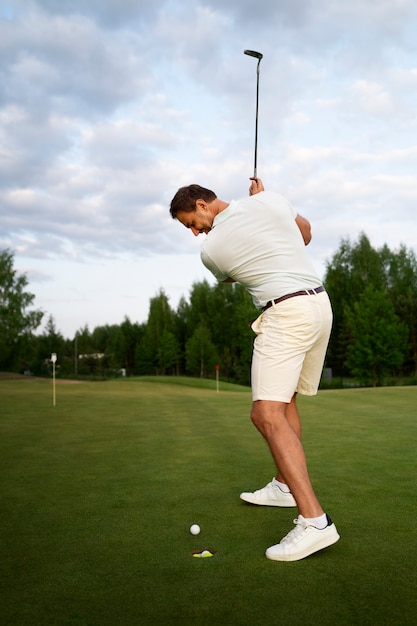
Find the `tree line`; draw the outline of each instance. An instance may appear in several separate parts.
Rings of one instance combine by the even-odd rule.
[[[175,310],[166,295],[162,289],[150,300],[147,321],[143,323],[132,322],[127,316],[121,324],[99,326],[90,331],[87,326],[78,330],[74,338],[66,340],[57,329],[53,317],[49,316],[42,334],[34,333],[41,323],[43,312],[27,310],[33,304],[34,296],[26,291],[28,283],[25,276],[18,276],[13,268],[13,254],[6,250],[0,256],[0,370],[45,375],[50,373],[50,355],[55,352],[58,356],[58,375],[105,377],[120,375],[185,375],[214,378],[216,365],[220,368],[220,378],[245,385],[250,384],[250,363],[254,336],[249,324],[258,314],[246,290],[238,284],[210,284],[206,281],[193,283],[188,299],[183,297]],[[361,234],[356,242],[342,239],[339,249],[326,264],[324,283],[333,304],[334,322],[325,367],[336,378],[354,378],[359,384],[376,386],[398,377],[409,382],[417,383],[417,260],[414,252],[404,246],[392,252],[386,245],[379,249],[373,248],[365,234]]]

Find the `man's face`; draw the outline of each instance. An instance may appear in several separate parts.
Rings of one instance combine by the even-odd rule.
[[[197,201],[195,211],[190,212],[178,211],[176,217],[183,225],[191,230],[195,236],[197,236],[202,233],[206,234],[211,230],[213,219],[205,203]]]

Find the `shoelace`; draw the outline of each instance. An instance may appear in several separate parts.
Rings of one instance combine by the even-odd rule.
[[[308,525],[304,519],[295,518],[293,521],[296,526],[282,539],[280,543],[293,543],[297,542],[300,537],[305,531],[308,527]]]
[[[269,483],[264,487],[259,489],[254,492],[256,494],[262,494],[262,492],[267,492],[270,488],[274,488],[276,486],[272,483],[274,482],[272,481]]]

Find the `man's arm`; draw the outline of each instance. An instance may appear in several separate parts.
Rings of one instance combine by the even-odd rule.
[[[311,226],[309,221],[305,218],[300,215],[297,215],[295,220],[298,227],[302,235],[305,245],[309,244],[312,238],[311,231]]]

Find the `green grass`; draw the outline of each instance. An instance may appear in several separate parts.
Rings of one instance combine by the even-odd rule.
[[[203,387],[140,379],[119,380],[103,383],[56,384],[57,406],[52,406],[52,382],[30,380],[0,381],[0,534],[0,623],[7,625],[230,625],[345,625],[416,624],[417,611],[416,470],[417,387],[322,391],[317,398],[300,398],[304,443],[315,488],[327,512],[333,517],[342,539],[334,546],[298,563],[268,562],[263,551],[290,530],[296,510],[248,506],[239,500],[239,491],[260,488],[275,473],[266,446],[249,421],[250,395],[246,389],[233,386],[216,393],[213,384]],[[191,550],[207,547],[217,551],[213,558],[197,559],[190,556]],[[195,538],[187,531],[192,523],[201,524],[201,535]]]

